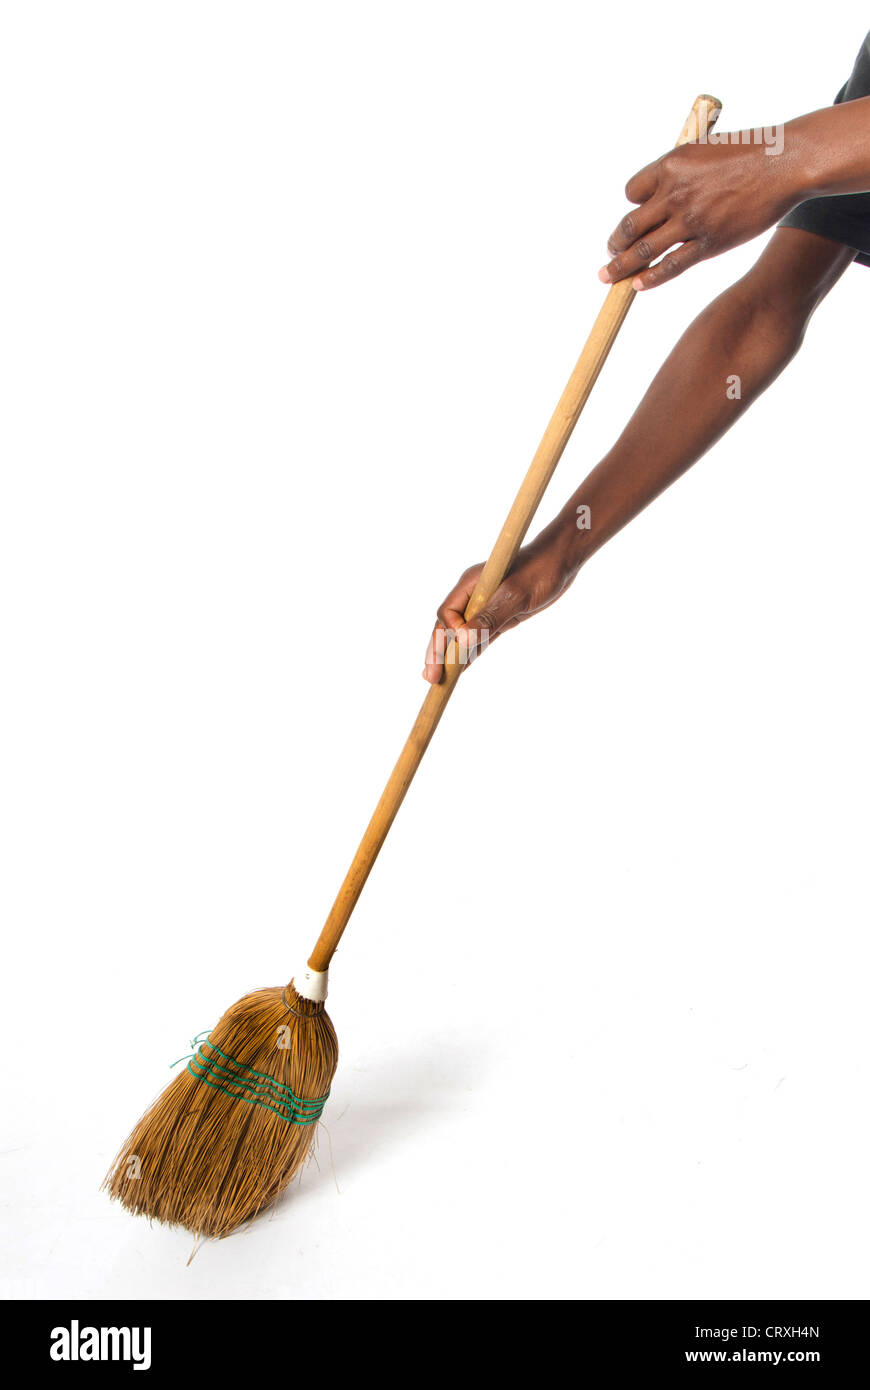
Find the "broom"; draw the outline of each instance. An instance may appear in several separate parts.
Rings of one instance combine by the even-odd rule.
[[[256,990],[236,1002],[203,1040],[195,1039],[187,1065],[139,1121],[117,1156],[103,1185],[128,1210],[206,1236],[225,1237],[277,1198],[304,1162],[337,1066],[338,1048],[334,1028],[324,1009],[329,965],[371,869],[462,671],[462,652],[451,639],[441,681],[430,688],[306,966],[286,986]],[[510,569],[557,464],[636,293],[626,279],[610,289],[464,614],[467,622],[484,609]],[[702,139],[722,110],[719,101],[704,94],[696,99],[677,144]]]

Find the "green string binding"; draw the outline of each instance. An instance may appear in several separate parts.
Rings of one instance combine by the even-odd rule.
[[[260,1073],[228,1056],[207,1038],[197,1046],[188,1063],[187,1070],[197,1079],[233,1098],[269,1109],[287,1122],[300,1125],[311,1125],[319,1119],[329,1094],[317,1099],[307,1100],[297,1096],[290,1088],[264,1073]],[[205,1053],[207,1047],[216,1056]]]

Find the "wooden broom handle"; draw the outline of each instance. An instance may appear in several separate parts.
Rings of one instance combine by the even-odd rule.
[[[630,278],[612,285],[539,446],[494,547],[482,571],[465,612],[466,622],[485,608],[510,569],[573,430],[635,296]],[[429,689],[410,734],[384,790],[308,962],[311,970],[326,971],[373,865],[463,669],[460,661],[446,661],[441,681]],[[713,126],[721,110],[721,103],[709,95],[698,95],[676,144],[698,141]]]

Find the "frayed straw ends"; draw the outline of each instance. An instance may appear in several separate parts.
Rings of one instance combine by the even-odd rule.
[[[318,1115],[337,1068],[338,1048],[335,1032],[322,1004],[303,999],[291,985],[248,993],[227,1011],[188,1064],[140,1120],[119,1153],[102,1185],[129,1211],[171,1225],[181,1225],[198,1236],[225,1237],[274,1201],[298,1172],[310,1149]]]

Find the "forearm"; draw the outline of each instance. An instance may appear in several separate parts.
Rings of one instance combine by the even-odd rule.
[[[706,452],[774,379],[799,347],[806,316],[799,306],[773,305],[738,282],[703,311],[687,330],[661,368],[616,444],[584,481],[539,540],[558,549],[569,576]]]
[[[784,128],[783,151],[780,157],[787,161],[796,204],[808,197],[846,194],[870,190],[870,97],[864,97],[816,111],[787,122]]]
[[[479,563],[466,570],[441,604],[426,656],[424,679],[436,684],[443,675],[445,630],[466,629],[469,656],[487,641],[548,607],[563,594],[585,561],[698,459],[733,424],[781,370],[796,351],[812,311],[853,260],[853,250],[801,229],[778,229],[752,270],[697,317],[663,365],[618,441],[548,526],[521,550],[503,584],[467,625],[464,615],[483,568]]]

